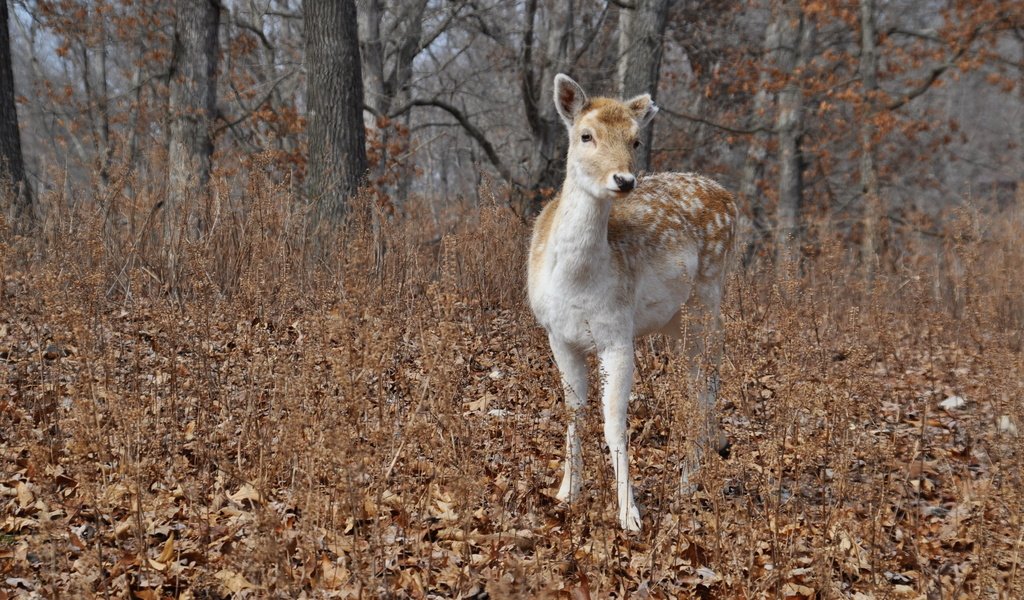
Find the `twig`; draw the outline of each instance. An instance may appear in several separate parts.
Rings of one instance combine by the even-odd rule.
[[[384,481],[387,481],[390,477],[405,445],[407,441],[406,437],[399,446],[395,453],[395,454],[385,472],[383,478]]]
[[[750,135],[764,132],[771,133],[775,133],[775,127],[761,126],[745,129],[727,125],[710,120],[706,118],[677,111],[659,106],[660,112],[667,114],[668,116],[700,123],[704,124],[726,131],[737,134]]]

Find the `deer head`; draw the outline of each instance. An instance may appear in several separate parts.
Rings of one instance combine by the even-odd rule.
[[[650,122],[659,109],[648,94],[643,94],[623,102],[607,98],[589,99],[580,85],[564,74],[557,74],[554,84],[554,99],[557,110],[569,132],[569,147],[567,161],[567,175],[594,197],[611,198],[624,196],[634,189],[637,180],[634,171],[634,154],[639,145],[638,132]]]

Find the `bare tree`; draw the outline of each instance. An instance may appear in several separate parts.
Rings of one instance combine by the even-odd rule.
[[[0,182],[8,181],[13,185],[12,196],[13,203],[12,210],[16,222],[29,222],[34,219],[34,203],[29,183],[25,175],[17,113],[14,94],[14,86],[8,23],[8,8],[6,2],[0,2]]]
[[[775,243],[777,267],[781,273],[788,273],[795,265],[801,241],[800,223],[803,200],[803,160],[801,142],[803,131],[803,95],[798,70],[806,61],[812,24],[808,23],[799,0],[781,0],[773,9],[777,22],[779,46],[777,67],[786,77],[786,81],[779,94],[775,129],[778,142],[779,179]]]
[[[861,28],[847,4],[803,2],[803,18],[793,0],[758,0],[739,12],[730,0],[450,0],[355,0],[365,112],[354,109],[352,124],[370,113],[379,118],[367,123],[368,182],[400,204],[411,194],[439,206],[458,196],[472,196],[491,171],[514,188],[510,201],[531,202],[534,210],[562,183],[565,135],[550,103],[553,74],[565,71],[604,96],[657,91],[667,119],[659,122],[656,160],[671,160],[673,168],[711,171],[746,198],[760,235],[796,248],[802,198],[813,198],[837,217],[843,233],[878,230],[863,240],[862,253],[885,255],[884,245],[896,238],[883,230],[911,202],[928,209],[941,206],[975,180],[1017,180],[1016,152],[1005,152],[1008,129],[974,126],[997,117],[970,108],[1011,102],[1012,75],[992,83],[1019,62],[1006,43],[1018,28],[1020,8],[1009,0],[917,3],[906,0],[859,0]],[[366,166],[346,155],[341,137],[318,146],[313,130],[363,134],[359,126],[319,125],[324,112],[348,103],[360,78],[335,66],[345,54],[338,46],[309,59],[311,85],[322,71],[339,83],[319,97],[294,81],[306,75],[302,0],[191,1],[121,3],[17,1],[8,3],[15,73],[24,75],[34,102],[18,106],[22,152],[41,173],[66,167],[67,190],[105,205],[112,222],[128,214],[120,200],[144,188],[148,198],[160,197],[179,222],[195,205],[178,206],[205,193],[210,144],[201,127],[211,125],[214,83],[218,110],[212,133],[226,172],[246,163],[245,156],[268,150],[279,173],[303,172],[326,208],[341,205],[353,171],[357,181]],[[203,41],[216,44],[218,37],[200,14],[216,15],[220,1],[219,52],[203,54]],[[151,145],[167,147],[171,164],[150,165]],[[811,30],[817,37],[814,54],[800,47]],[[314,19],[310,31],[331,29],[330,20]],[[152,165],[160,169],[155,178],[123,176],[130,173],[149,174]],[[204,223],[199,209],[189,217],[193,227]],[[951,118],[962,126],[938,127]],[[757,38],[757,49],[739,42]]]
[[[1019,204],[1024,205],[1024,142],[1018,144],[1018,154],[1019,160],[1018,167],[1017,200]],[[1017,83],[1017,91],[1019,106],[1018,139],[1024,140],[1024,72]],[[1021,69],[1024,70],[1024,25],[1015,29],[1015,33],[1020,45],[1020,61]]]
[[[860,74],[862,93],[862,113],[859,123],[860,157],[860,186],[863,197],[863,225],[862,258],[867,276],[869,280],[873,277],[878,257],[879,223],[883,210],[879,193],[878,179],[875,161],[874,138],[875,131],[872,122],[876,108],[878,62],[876,49],[875,24],[875,0],[860,0]]]
[[[411,117],[410,110],[394,115],[395,108],[409,107],[415,71],[415,62],[429,46],[448,31],[452,24],[470,4],[464,0],[431,7],[429,0],[415,0],[386,3],[382,0],[362,0],[357,4],[360,20],[360,50],[362,61],[366,108],[377,117],[372,130],[376,137],[375,142],[371,147],[376,150],[376,161],[371,160],[370,183],[387,192],[393,202],[400,203],[407,196],[414,170],[403,164],[399,157],[406,155],[405,140],[400,133],[403,127],[407,130]]]
[[[555,73],[573,73],[586,85],[592,85],[599,78],[583,71],[592,70],[603,75],[607,71],[600,67],[583,68],[588,54],[592,64],[601,62],[602,54],[614,56],[614,52],[603,51],[596,42],[602,35],[610,3],[598,14],[580,14],[578,6],[571,2],[542,6],[535,0],[529,0],[526,6],[517,64],[520,95],[532,145],[528,160],[527,186],[533,191],[530,209],[538,212],[546,191],[559,189],[564,177],[564,158],[567,146],[564,126],[551,101]],[[613,61],[610,70],[616,68]]]
[[[770,231],[767,209],[764,196],[761,192],[760,183],[764,175],[765,161],[768,151],[770,128],[758,127],[751,137],[740,176],[739,198],[750,207],[753,234],[744,253],[744,262],[749,263],[758,249],[769,237]],[[756,118],[768,113],[774,97],[768,90],[772,75],[768,66],[777,63],[781,49],[779,42],[779,24],[776,19],[769,19],[766,24],[763,49],[769,65],[762,65],[759,70],[757,90],[753,98],[752,111]]]
[[[279,160],[298,159],[305,155],[304,148],[300,150],[296,124],[298,98],[306,90],[294,83],[302,76],[301,61],[303,49],[301,10],[293,7],[297,0],[262,0],[232,3],[223,17],[227,26],[222,36],[225,47],[235,47],[235,51],[223,53],[218,84],[224,97],[218,99],[219,122],[214,132],[215,137],[222,132],[230,134],[229,142],[234,142],[250,154],[276,147]]]
[[[216,114],[216,92],[219,49],[218,36],[221,8],[218,0],[177,0],[173,53],[171,66],[169,107],[170,117],[168,159],[168,193],[165,206],[165,240],[172,255],[177,252],[182,217],[186,219],[190,233],[198,233],[204,225],[191,202],[206,195],[210,176],[213,147],[211,124]],[[173,270],[174,260],[173,255],[170,264]]]
[[[618,71],[621,97],[627,98],[644,93],[651,93],[656,101],[663,47],[663,42],[668,15],[669,0],[637,0],[631,8],[624,8],[620,11]],[[653,135],[653,124],[642,130],[642,145],[637,154],[637,169],[642,170],[650,170]]]
[[[557,72],[571,73],[587,84],[613,94],[617,92],[615,78],[606,75],[615,70],[615,49],[608,34],[607,18],[612,4],[580,0],[569,2],[529,0],[522,6],[499,1],[471,3],[472,10],[459,13],[444,38],[425,53],[435,72],[417,74],[418,83],[411,102],[392,111],[394,117],[413,107],[430,107],[415,116],[445,113],[455,122],[432,122],[432,128],[449,128],[439,137],[448,138],[453,125],[475,145],[466,152],[473,162],[479,149],[503,180],[522,192],[525,212],[537,212],[543,200],[560,187],[564,174],[565,130],[551,103],[553,78]]]
[[[317,214],[319,218],[338,219],[345,213],[348,198],[356,192],[367,170],[366,143],[363,116],[364,97],[358,35],[357,14],[354,0],[306,0],[303,7],[306,42],[306,56],[308,95],[308,121],[307,128],[309,144],[308,181],[310,200],[317,205]]]

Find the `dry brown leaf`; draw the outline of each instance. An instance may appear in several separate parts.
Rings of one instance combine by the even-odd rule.
[[[246,502],[256,505],[262,502],[262,497],[258,491],[249,483],[245,483],[234,493],[228,495],[228,498],[237,503],[242,504]]]
[[[814,593],[815,593],[813,589],[804,585],[792,582],[787,582],[782,589],[783,596],[788,599],[792,598],[795,599],[813,597]]]
[[[893,586],[893,592],[900,596],[910,598],[913,600],[924,600],[928,597],[923,594],[918,594],[914,588],[908,585],[899,584]]]
[[[24,509],[33,503],[34,495],[25,482],[19,481],[16,486],[16,492],[19,508]]]
[[[454,521],[458,520],[458,515],[454,510],[455,503],[442,500],[436,500],[435,505],[431,510],[431,514],[442,521]]]
[[[464,404],[466,410],[466,414],[476,412],[485,412],[491,404],[497,400],[497,397],[492,393],[488,392],[478,399],[470,401]]]
[[[381,501],[386,505],[390,507],[397,508],[403,506],[403,497],[391,490],[385,490],[381,495]]]
[[[242,575],[230,569],[222,569],[213,575],[229,593],[238,593],[245,590],[259,589],[258,587],[250,582]]]
[[[579,584],[569,589],[570,596],[572,600],[591,600],[591,595],[589,581],[585,573],[581,571],[579,574]]]
[[[350,571],[342,565],[335,564],[325,556],[320,560],[320,570],[321,572],[320,581],[322,585],[328,588],[337,588],[347,583],[351,576]]]
[[[117,539],[122,539],[128,535],[133,528],[133,523],[130,517],[126,517],[115,526],[114,531],[114,537]]]
[[[0,525],[0,531],[7,533],[19,533],[36,527],[39,523],[33,518],[8,516],[4,521],[2,525]]]
[[[173,531],[165,542],[160,554],[156,560],[162,563],[169,563],[173,558],[175,553],[174,534]]]
[[[600,407],[589,404],[584,432],[587,478],[582,501],[569,509],[546,496],[558,489],[566,416],[557,373],[542,336],[519,297],[514,307],[489,303],[485,311],[468,297],[473,284],[460,280],[458,260],[452,283],[467,283],[467,293],[403,272],[400,230],[384,270],[405,275],[420,304],[398,293],[397,310],[364,302],[358,276],[346,293],[349,299],[320,294],[313,282],[308,306],[296,299],[283,263],[273,269],[285,307],[248,278],[234,300],[186,301],[167,311],[162,299],[133,298],[129,310],[77,291],[24,294],[18,272],[6,271],[0,284],[0,414],[12,426],[10,446],[0,449],[10,474],[0,483],[0,498],[10,513],[0,516],[0,572],[26,587],[52,584],[54,597],[78,597],[75,590],[103,590],[113,597],[263,597],[293,589],[298,597],[542,597],[547,592],[578,600],[612,594],[640,598],[739,597],[774,588],[782,597],[950,597],[965,591],[1006,588],[1007,597],[1017,597],[1021,482],[1002,476],[1016,467],[1013,440],[997,431],[1000,415],[1023,423],[1014,375],[1020,352],[1007,354],[997,335],[923,310],[853,308],[808,280],[805,303],[741,291],[744,305],[730,307],[726,360],[722,364],[721,425],[737,441],[731,461],[708,461],[700,493],[680,496],[675,490],[675,472],[691,433],[683,430],[694,391],[687,388],[686,365],[661,350],[661,341],[637,345],[637,395],[630,412],[637,489],[653,526],[638,535],[619,534],[603,456]],[[52,332],[61,349],[80,337],[76,351],[60,363],[33,365]],[[937,401],[954,393],[971,397],[970,410],[936,410]],[[516,419],[464,418],[501,407]],[[55,573],[47,557],[66,552],[67,572]],[[88,322],[72,325],[62,311],[89,312]],[[160,444],[138,444],[137,431],[156,432]],[[478,248],[466,244],[449,250],[467,261]],[[809,337],[806,318],[813,310],[821,326]],[[929,579],[911,570],[928,564],[940,575]],[[864,571],[904,573],[885,582]],[[662,403],[681,399],[680,410],[661,411]],[[35,405],[59,410],[32,418]],[[986,344],[986,352],[973,348],[969,338]]]

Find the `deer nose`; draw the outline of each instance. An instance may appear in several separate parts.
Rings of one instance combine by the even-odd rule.
[[[622,175],[616,174],[612,176],[614,182],[620,191],[624,192],[628,192],[634,189],[636,181],[634,175]]]

